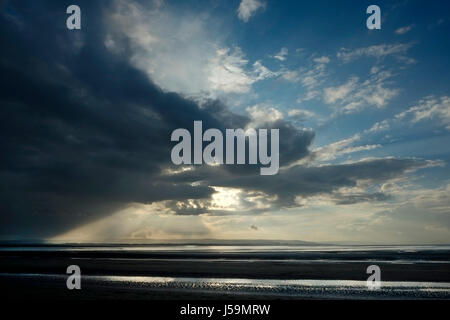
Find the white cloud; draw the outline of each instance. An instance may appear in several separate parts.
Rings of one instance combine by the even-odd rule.
[[[376,122],[371,128],[365,131],[366,132],[370,132],[370,133],[382,131],[388,130],[390,126],[389,121],[389,120],[385,119],[387,120],[379,121],[381,122]]]
[[[411,30],[414,26],[415,25],[411,25],[407,26],[401,27],[397,29],[396,29],[395,33],[399,35],[405,34]]]
[[[265,2],[258,0],[242,0],[237,10],[239,19],[240,19],[245,22],[248,22],[249,18],[253,15],[254,15],[257,10],[266,8],[265,7]]]
[[[338,53],[337,52],[337,57],[346,63],[361,57],[371,57],[379,59],[389,56],[393,55],[398,56],[403,56],[411,48],[412,44],[382,44],[380,45],[375,45],[358,49],[352,50],[344,48],[340,49]]]
[[[335,87],[324,88],[324,99],[326,103],[332,104],[339,100],[341,100],[347,97],[349,93],[356,89],[356,86],[360,78],[356,77],[351,77],[345,84]]]
[[[229,48],[217,50],[216,56],[210,60],[207,68],[208,78],[212,89],[216,91],[233,92],[248,92],[254,80],[247,75],[244,69],[248,62],[240,49],[236,49],[234,52],[230,52]]]
[[[357,112],[369,106],[374,106],[378,108],[382,108],[388,104],[390,100],[391,100],[398,95],[400,91],[395,88],[387,88],[388,80],[394,75],[389,71],[377,71],[379,72],[370,74],[368,79],[363,82],[360,82],[359,78],[354,76],[350,78],[347,82],[339,86],[326,88],[324,90],[324,101],[329,104],[336,104],[335,108],[340,112],[347,113],[352,113]]]
[[[286,58],[288,54],[288,49],[286,47],[282,47],[284,48],[281,48],[279,52],[272,57],[274,58],[281,61],[285,61],[287,58]]]
[[[318,86],[322,81],[325,75],[324,71],[325,69],[325,65],[323,64],[318,64],[314,66],[314,67],[302,74],[301,81],[302,85],[309,88],[314,88]]]
[[[246,126],[249,128],[254,128],[259,127],[264,124],[271,123],[278,121],[283,119],[283,114],[279,110],[274,107],[262,104],[258,104],[247,108],[246,110],[249,114],[251,118],[251,122]]]
[[[288,111],[288,115],[293,118],[299,119],[303,119],[315,117],[316,115],[315,113],[307,110],[301,109],[292,109]]]
[[[338,141],[322,147],[316,148],[318,149],[313,150],[314,155],[314,159],[318,161],[327,161],[336,159],[339,156],[367,150],[371,150],[380,147],[380,144],[373,145],[351,146],[362,137],[358,134],[357,134],[349,138]]]
[[[431,119],[437,119],[441,125],[445,126],[446,130],[450,130],[450,96],[444,96],[437,98],[434,96],[429,96],[421,100],[417,105],[416,105],[403,112],[396,115],[396,119],[402,119],[410,117],[413,123]]]
[[[318,90],[307,90],[306,95],[299,97],[296,101],[297,103],[301,103],[305,101],[309,101],[316,98],[320,95],[320,91]]]
[[[443,126],[448,130],[450,130],[450,97],[446,96],[442,96],[438,98],[434,96],[429,96],[422,99],[414,106],[398,114],[393,118],[387,119],[377,122],[369,129],[364,131],[366,133],[373,133],[387,130],[397,124],[398,125],[407,122],[414,124],[423,121],[433,119],[437,120],[439,124]]]
[[[124,48],[124,41],[128,41],[132,53],[130,58],[133,65],[146,73],[157,84],[166,90],[192,94],[209,89],[205,67],[216,54],[218,44],[214,39],[214,34],[206,27],[207,21],[201,18],[194,18],[189,12],[181,15],[164,10],[151,8],[132,2],[116,1],[113,11],[108,13],[107,18],[110,22],[106,24],[110,29],[107,37],[108,47],[111,51],[118,53]]]
[[[214,97],[223,94],[249,92],[253,83],[276,75],[258,61],[250,63],[240,48],[231,49],[221,44],[221,32],[213,27],[208,15],[187,12],[175,13],[159,5],[155,6],[144,6],[138,3],[117,0],[112,11],[105,14],[110,28],[105,40],[105,46],[114,53],[119,54],[125,48],[124,43],[128,43],[132,52],[130,60],[131,64],[143,71],[158,85],[165,90],[174,91],[188,95],[195,96],[203,95]]]
[[[247,71],[246,67],[248,63],[241,49],[237,48],[231,52],[229,48],[217,50],[217,55],[209,61],[206,72],[208,74],[208,78],[210,89],[214,91],[220,91],[228,93],[244,93],[249,91],[253,83],[276,75],[264,66],[257,60],[253,65],[253,70]]]
[[[314,61],[314,62],[319,63],[326,64],[330,62],[330,58],[326,56],[322,56],[322,57],[315,58]]]
[[[263,80],[268,78],[275,77],[279,75],[279,72],[274,72],[270,70],[262,64],[260,60],[257,60],[253,65],[253,76],[256,81]]]
[[[417,63],[417,60],[413,58],[405,56],[398,56],[397,59],[399,62],[409,65],[409,64],[413,64]]]
[[[313,59],[315,65],[309,69],[300,70],[301,73],[299,77],[302,86],[306,88],[306,93],[298,98],[297,102],[299,103],[320,97],[328,104],[335,104],[335,108],[337,112],[348,113],[354,113],[366,108],[373,106],[377,108],[383,108],[394,98],[401,92],[398,88],[393,88],[391,79],[395,74],[389,70],[385,70],[383,66],[378,62],[385,57],[392,56],[399,62],[403,64],[409,64],[417,62],[412,58],[405,56],[412,44],[382,44],[350,50],[343,48],[338,51],[337,56],[340,61],[347,63],[362,57],[371,57],[377,59],[377,63],[370,69],[370,73],[366,79],[362,79],[361,75],[354,75],[344,82],[335,86],[323,87],[324,81],[327,75],[326,68],[331,59],[327,56],[320,56]],[[294,79],[291,81],[295,82],[297,78],[293,73],[289,73],[283,78]]]
[[[314,64],[308,69],[302,69],[301,71],[300,82],[305,89],[306,87],[306,95],[302,96],[297,99],[297,102],[300,103],[304,101],[308,101],[317,98],[321,92],[317,89],[323,83],[326,76],[326,65],[329,61],[322,57],[314,59]]]
[[[290,82],[297,82],[300,80],[299,76],[299,72],[295,70],[287,70],[289,71],[282,72],[282,78]]]

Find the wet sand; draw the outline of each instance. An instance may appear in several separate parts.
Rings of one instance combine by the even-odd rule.
[[[77,258],[45,258],[1,257],[0,262],[0,273],[32,273],[65,274],[66,267],[73,264],[80,266],[83,274],[96,275],[119,275],[152,276],[193,277],[214,277],[264,279],[317,279],[340,280],[367,280],[366,268],[373,263],[369,262],[338,262],[334,263],[320,262],[270,261],[234,261],[230,260],[220,261],[198,259],[185,261],[168,259],[160,260],[115,260],[100,258],[81,259]],[[382,271],[383,280],[390,281],[416,281],[439,282],[450,282],[450,265],[439,263],[422,263],[418,264],[398,263],[377,263]]]
[[[382,281],[443,282],[450,282],[450,255],[447,250],[397,251],[393,250],[336,252],[337,251],[293,252],[205,252],[187,251],[156,252],[151,250],[139,252],[124,250],[80,250],[58,251],[24,250],[0,250],[0,274],[11,274],[7,277],[0,277],[0,283],[9,298],[45,298],[70,299],[76,298],[85,299],[112,299],[116,298],[135,299],[238,299],[254,298],[251,294],[241,293],[194,292],[161,288],[148,288],[136,286],[124,287],[120,283],[108,284],[93,281],[86,283],[81,293],[67,290],[64,281],[53,281],[40,277],[21,278],[19,274],[52,274],[66,277],[66,267],[74,264],[80,266],[83,275],[118,276],[145,276],[168,277],[263,279],[305,279],[328,280],[356,280],[365,281],[367,277],[366,268],[372,264],[377,264],[382,269]],[[273,299],[273,296],[258,295],[258,299]],[[276,298],[291,298],[293,297],[280,295]]]
[[[379,265],[382,271],[383,281],[417,281],[450,282],[450,252],[446,250],[428,250],[409,252],[403,252],[383,250],[370,252],[366,251],[337,252],[333,251],[307,252],[199,252],[191,251],[155,252],[150,250],[141,252],[109,250],[34,251],[30,250],[13,251],[4,250],[0,252],[0,273],[45,273],[64,274],[68,265],[79,265],[84,274],[99,275],[169,276],[178,277],[213,277],[267,279],[298,279],[367,280],[366,268],[373,263]]]

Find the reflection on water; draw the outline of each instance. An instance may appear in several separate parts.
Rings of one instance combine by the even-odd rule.
[[[407,260],[398,259],[394,260],[370,259],[361,260],[355,259],[350,260],[346,259],[344,263],[353,263],[396,264],[419,264],[423,263],[432,264],[450,264],[450,261],[440,260],[435,261],[431,260],[415,260],[411,259]],[[107,258],[75,257],[71,257],[72,260],[94,260],[127,261],[164,261],[192,262],[199,261],[198,257],[195,259],[183,258],[179,259],[173,258],[168,259],[158,258]],[[266,262],[283,263],[311,264],[316,263],[322,263],[335,264],[344,262],[343,260],[333,259],[300,259],[302,260],[294,259],[264,259]],[[239,259],[233,258],[232,260],[224,258],[202,258],[201,262],[218,262],[223,261],[244,262],[244,263],[261,261],[261,259]]]
[[[82,279],[84,288],[99,286],[106,286],[119,287],[132,290],[137,289],[198,292],[207,293],[221,293],[244,294],[255,296],[267,295],[280,297],[287,296],[295,298],[317,298],[388,299],[450,299],[450,283],[424,282],[382,282],[381,288],[377,290],[368,290],[365,281],[341,280],[302,280],[294,279],[290,280],[258,279],[218,278],[161,277],[135,276],[128,276],[84,275]],[[65,282],[66,276],[53,274],[10,274],[2,273],[0,277],[13,277],[43,279],[42,281],[60,281]]]
[[[265,287],[288,286],[300,286],[335,287],[341,287],[366,288],[366,281],[348,280],[312,280],[292,279],[288,280],[284,279],[253,279],[231,278],[203,278],[181,277],[160,277],[138,276],[87,276],[93,279],[106,281],[127,282],[160,283],[172,282],[187,283],[197,283],[210,284],[231,285],[236,284],[242,286],[252,286],[257,287],[261,286]],[[382,283],[383,288],[442,288],[450,290],[450,283],[428,282],[401,282],[387,281]]]

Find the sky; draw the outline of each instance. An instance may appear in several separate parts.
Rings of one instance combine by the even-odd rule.
[[[449,1],[322,1],[226,0],[39,1],[21,2],[4,0],[0,2],[0,150],[0,239],[30,239],[97,242],[138,241],[165,239],[269,239],[359,243],[432,244],[450,243],[450,72]],[[177,128],[192,129],[194,120],[201,120],[205,128],[279,128],[280,169],[277,175],[261,176],[257,165],[174,165],[171,161],[171,132]],[[81,30],[66,29],[67,7],[73,3],[81,7]],[[367,29],[367,6],[374,4],[381,8],[381,30]]]

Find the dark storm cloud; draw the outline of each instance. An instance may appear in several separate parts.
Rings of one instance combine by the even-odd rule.
[[[192,128],[194,120],[202,120],[204,129],[211,127],[220,129],[245,127],[250,118],[232,113],[220,101],[207,101],[202,106],[175,93],[166,93],[149,81],[146,75],[129,65],[127,43],[123,39],[124,54],[114,56],[105,47],[101,2],[77,2],[82,8],[83,26],[81,31],[67,31],[65,24],[67,2],[41,1],[28,3],[12,2],[4,3],[0,19],[0,103],[1,138],[0,185],[1,235],[51,236],[85,222],[113,212],[130,202],[148,203],[161,200],[209,199],[214,190],[206,185],[193,186],[188,182],[172,181],[160,173],[170,165],[170,133],[176,128]],[[282,144],[286,150],[285,158],[282,151],[281,160],[285,163],[304,156],[313,137],[313,133],[301,131],[284,123],[279,123]]]
[[[305,197],[324,194],[329,194],[331,199],[337,204],[352,204],[360,202],[387,200],[390,196],[379,192],[360,194],[344,194],[337,192],[340,187],[356,187],[358,181],[367,181],[374,185],[400,176],[408,171],[427,166],[429,162],[412,159],[372,159],[347,164],[335,165],[326,165],[318,167],[295,166],[280,171],[279,175],[271,176],[265,176],[253,175],[249,176],[237,175],[231,175],[224,170],[213,169],[208,167],[203,167],[171,177],[174,181],[189,182],[196,182],[214,186],[238,188],[243,188],[249,190],[259,191],[271,196],[276,195],[277,199],[272,202],[272,209],[299,206],[295,201],[296,196]]]
[[[342,205],[346,205],[358,203],[362,202],[379,201],[383,201],[388,200],[392,198],[391,196],[381,192],[375,192],[371,194],[349,194],[351,195],[343,194],[335,194],[333,197],[334,202],[337,204]]]
[[[71,227],[75,224],[109,213],[129,202],[149,202],[165,199],[201,198],[210,196],[213,190],[207,187],[169,184],[157,178],[161,165],[167,162],[170,151],[169,139],[171,127],[185,125],[194,117],[216,126],[217,121],[195,104],[175,94],[166,94],[149,82],[145,76],[128,66],[127,62],[111,56],[102,48],[101,29],[80,33],[85,46],[74,55],[73,34],[65,29],[65,6],[54,7],[54,1],[47,7],[34,7],[28,4],[24,7],[8,6],[1,20],[1,81],[0,85],[1,109],[1,192],[1,234],[49,235]],[[85,5],[83,13],[99,12],[98,8]],[[19,26],[10,19],[11,14],[23,23]],[[97,21],[86,13],[87,19]]]

